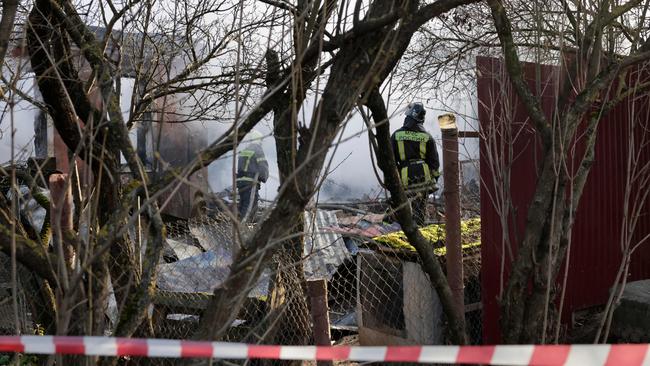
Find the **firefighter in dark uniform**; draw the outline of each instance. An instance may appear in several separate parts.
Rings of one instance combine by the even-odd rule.
[[[261,144],[263,136],[258,132],[253,130],[249,132],[247,138],[248,142],[242,150],[238,152],[237,175],[237,186],[239,198],[238,203],[238,213],[240,221],[248,221],[253,219],[257,210],[260,185],[267,181],[269,173],[268,164]]]
[[[409,104],[406,112],[406,116],[403,127],[397,130],[391,137],[393,149],[401,182],[409,197],[414,219],[419,226],[424,226],[427,214],[427,199],[429,194],[437,189],[436,183],[439,176],[439,159],[435,142],[433,138],[423,127],[426,111],[422,103],[417,102]]]

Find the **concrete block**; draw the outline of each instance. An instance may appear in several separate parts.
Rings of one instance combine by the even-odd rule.
[[[628,283],[624,289],[620,303],[615,310],[612,322],[611,334],[619,342],[641,342],[645,343],[650,342],[650,280],[642,280]]]

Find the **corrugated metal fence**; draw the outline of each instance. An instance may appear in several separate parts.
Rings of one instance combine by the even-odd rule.
[[[500,340],[498,299],[509,267],[509,254],[502,242],[502,229],[500,216],[495,206],[495,183],[493,179],[496,170],[494,161],[490,161],[490,152],[507,164],[508,156],[512,157],[510,167],[512,204],[510,238],[514,242],[523,235],[528,207],[534,194],[538,168],[541,159],[537,135],[529,120],[524,106],[520,104],[506,77],[501,59],[477,57],[478,79],[479,118],[482,130],[481,149],[481,162],[482,268],[481,273],[484,322],[484,344],[495,343]],[[648,106],[647,102],[640,106],[638,99],[633,107],[630,100],[623,102],[608,114],[599,124],[595,159],[578,210],[572,237],[563,320],[568,323],[572,312],[605,303],[621,260],[620,239],[627,158],[629,149],[627,124],[632,107],[638,111]],[[554,108],[559,69],[544,65],[524,64],[525,74],[530,85],[542,98],[543,111],[549,116]],[[645,245],[634,254],[629,280],[650,278],[650,245]],[[650,215],[641,216],[635,235],[640,238],[650,233]],[[539,75],[540,82],[535,85],[535,75]],[[645,151],[644,157],[650,158],[649,151]],[[502,271],[502,259],[506,258]],[[577,150],[582,148],[578,142]]]

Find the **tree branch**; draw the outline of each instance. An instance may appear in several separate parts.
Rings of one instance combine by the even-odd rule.
[[[524,79],[523,70],[513,38],[511,22],[508,17],[502,0],[488,0],[497,33],[501,43],[508,75],[519,97],[526,108],[530,117],[541,136],[543,145],[546,150],[551,147],[551,131],[538,99],[531,91]]]
[[[288,3],[283,1],[267,0],[258,0],[263,3],[282,9],[294,14],[297,12],[297,9],[292,5]]]
[[[437,0],[418,9],[412,20],[410,27],[419,28],[427,22],[457,7],[480,2],[480,0]]]
[[[27,42],[32,65],[40,91],[56,128],[64,142],[73,151],[77,149],[82,142],[82,138],[78,124],[74,107],[70,101],[52,60],[48,51],[52,32],[49,26],[50,20],[45,14],[49,14],[49,2],[37,1],[28,18],[27,35]]]
[[[18,5],[18,0],[2,0],[2,17],[0,20],[0,71],[2,71],[2,66],[4,65],[4,61],[9,44],[9,40],[12,33],[17,11]],[[0,97],[2,96],[0,93]]]
[[[53,253],[47,253],[44,247],[33,241],[18,233],[14,233],[16,246],[16,258],[20,263],[43,279],[48,281],[52,287],[56,287],[58,280],[55,273],[52,269],[51,263],[58,263],[58,258]],[[0,228],[0,249],[7,255],[12,256],[11,246],[12,240],[12,233],[6,224],[8,219],[6,212],[0,212],[1,219]]]

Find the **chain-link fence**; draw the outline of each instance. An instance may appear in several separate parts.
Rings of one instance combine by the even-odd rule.
[[[28,303],[26,300],[29,290],[33,290],[25,281],[33,280],[33,276],[21,266],[17,267],[15,286],[12,280],[12,266],[10,257],[4,255],[0,255],[0,335],[8,335],[15,334],[18,330],[22,333],[30,333],[32,325],[29,320],[32,310],[28,309]],[[17,312],[18,316],[14,316]]]
[[[446,342],[445,321],[439,299],[422,268],[417,254],[400,231],[397,224],[384,222],[384,214],[352,213],[345,210],[319,210],[305,214],[305,249],[301,261],[292,260],[285,247],[278,250],[258,282],[249,293],[230,330],[225,336],[226,340],[258,343],[313,344],[311,310],[306,288],[310,281],[325,281],[327,285],[327,301],[330,327],[333,341],[353,341],[369,345],[392,344],[440,344]],[[167,223],[167,245],[159,271],[157,290],[153,306],[153,328],[157,337],[185,339],[192,336],[214,289],[219,287],[229,275],[233,257],[239,249],[233,237],[236,233],[226,216],[213,215],[187,220],[177,220]],[[468,331],[473,342],[480,343],[480,288],[479,284],[480,254],[480,220],[473,219],[462,222]],[[444,268],[444,225],[433,224],[422,229]],[[283,329],[280,334],[272,328]]]
[[[422,268],[419,257],[396,223],[389,221],[385,204],[378,201],[365,204],[328,205],[305,212],[302,240],[287,240],[278,247],[256,284],[252,286],[223,339],[227,341],[263,344],[316,344],[318,337],[326,333],[333,344],[363,345],[442,344],[449,343],[446,331],[446,321],[439,298]],[[159,338],[190,339],[195,336],[215,289],[220,288],[228,278],[233,260],[257,224],[233,225],[229,215],[212,211],[190,219],[165,217],[165,239],[163,255],[157,266],[157,283],[147,314],[147,329],[139,328],[135,335]],[[1,329],[4,334],[16,334],[16,323],[23,334],[54,333],[45,325],[37,323],[38,306],[30,294],[38,289],[37,277],[18,266],[16,286],[12,286],[9,257],[3,255],[0,286],[2,297],[0,303]],[[467,331],[473,344],[481,343],[480,268],[480,219],[473,218],[462,221]],[[132,245],[133,260],[141,268],[146,259],[149,239],[145,223],[138,221],[129,232]],[[420,230],[445,269],[444,224],[433,222]],[[112,335],[124,305],[111,291],[106,312],[106,335]],[[324,311],[328,316],[328,325],[323,329],[316,326],[314,315]],[[302,254],[297,256],[292,249],[301,242],[304,247]],[[325,295],[326,307],[322,308],[314,298]],[[127,364],[138,364],[145,359],[122,359]],[[440,220],[432,202],[430,218]],[[321,292],[314,292],[314,283],[325,284]],[[110,262],[112,272],[120,263]],[[16,303],[18,308],[18,323],[15,316]],[[175,364],[171,359],[160,363]]]
[[[448,342],[443,311],[440,301],[421,265],[419,257],[402,232],[396,230],[396,225],[380,222],[372,224],[372,220],[378,219],[377,215],[357,215],[350,217],[342,213],[341,225],[344,237],[355,258],[338,268],[338,272],[348,274],[342,285],[336,283],[336,277],[330,282],[331,288],[348,287],[351,298],[343,300],[330,295],[332,313],[341,304],[354,304],[354,312],[347,319],[354,319],[360,343],[366,345],[403,344],[443,344]],[[480,219],[469,219],[462,223],[464,261],[465,299],[468,336],[474,345],[480,343],[481,330],[480,297]],[[443,268],[445,269],[444,224],[431,224],[420,231],[430,243]],[[378,230],[386,232],[376,236]],[[338,325],[333,321],[333,329]],[[351,237],[350,232],[358,233]],[[356,286],[349,283],[356,282]]]

